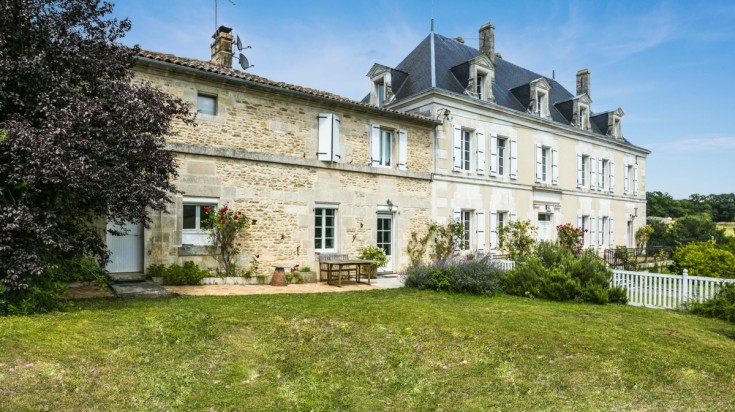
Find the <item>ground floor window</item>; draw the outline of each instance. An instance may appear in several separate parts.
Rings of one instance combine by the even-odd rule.
[[[470,248],[471,219],[472,211],[468,210],[461,210],[460,221],[464,229],[464,235],[461,241],[460,245],[463,250],[469,250]]]
[[[206,216],[206,211],[210,208],[217,208],[217,199],[209,198],[201,198],[185,197],[182,202],[182,244],[199,245],[211,245],[212,242],[208,231],[202,230],[202,222]]]
[[[335,250],[335,241],[336,215],[337,209],[332,207],[317,207],[315,210],[315,225],[314,246],[316,251]]]

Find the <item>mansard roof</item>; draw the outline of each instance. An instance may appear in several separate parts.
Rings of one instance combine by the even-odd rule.
[[[544,79],[549,85],[549,109],[551,120],[557,123],[572,126],[570,117],[564,115],[555,104],[573,99],[577,97],[555,80],[514,64],[497,55],[494,61],[495,71],[493,86],[493,94],[496,105],[526,113],[528,104],[523,104],[517,96],[522,95],[524,90],[529,88],[532,82]],[[465,88],[456,74],[463,72],[457,69],[482,54],[476,49],[458,41],[438,34],[434,34],[436,88],[460,94],[465,94]],[[432,89],[431,78],[431,33],[394,68],[408,74],[398,90],[394,90],[396,102]],[[591,132],[602,135],[607,134],[607,124],[602,130],[594,120],[591,124]],[[368,96],[363,102],[370,101]],[[592,112],[591,117],[596,115]]]

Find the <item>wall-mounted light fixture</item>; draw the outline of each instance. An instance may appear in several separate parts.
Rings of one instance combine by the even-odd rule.
[[[388,207],[388,211],[391,212],[393,212],[398,209],[397,208],[389,198],[386,202],[386,203]]]
[[[435,122],[439,124],[441,124],[445,121],[451,121],[450,115],[451,113],[449,109],[443,108],[441,108],[437,110],[436,115]]]
[[[546,206],[545,204],[545,210],[547,214],[550,214],[552,211],[553,210],[551,206],[547,204]]]
[[[639,208],[634,208],[634,213],[632,217],[635,218],[637,217],[637,209]]]

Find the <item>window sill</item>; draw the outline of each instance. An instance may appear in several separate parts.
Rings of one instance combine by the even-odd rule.
[[[213,254],[212,245],[198,245],[184,244],[178,248],[178,256],[210,256]]]

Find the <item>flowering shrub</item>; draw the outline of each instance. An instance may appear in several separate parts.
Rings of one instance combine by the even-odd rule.
[[[204,209],[206,217],[202,222],[202,229],[210,231],[215,251],[214,255],[219,265],[218,273],[227,276],[236,276],[237,268],[235,262],[236,257],[240,252],[241,243],[237,242],[237,238],[241,231],[249,226],[249,219],[241,210],[237,211],[230,209],[226,205],[218,209],[205,206]]]
[[[559,242],[560,245],[576,254],[580,253],[583,247],[584,235],[587,231],[587,229],[577,228],[568,223],[557,226],[557,230]]]
[[[375,277],[378,268],[387,265],[389,261],[383,249],[375,246],[370,245],[366,245],[359,250],[358,258],[366,260],[373,260],[374,262],[371,266],[371,272],[370,277],[373,278]]]

